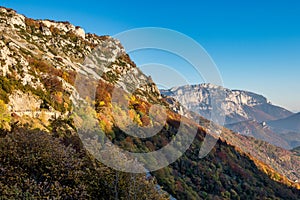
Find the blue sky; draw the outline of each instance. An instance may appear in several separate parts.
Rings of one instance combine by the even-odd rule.
[[[175,30],[187,35],[201,44],[210,55],[216,64],[223,79],[224,86],[233,89],[241,89],[256,92],[264,95],[270,99],[272,103],[282,106],[294,111],[300,111],[300,13],[300,1],[258,1],[254,0],[248,1],[195,1],[171,1],[167,0],[163,1],[154,0],[150,1],[74,1],[60,1],[54,0],[45,2],[36,0],[1,0],[0,6],[10,7],[27,16],[33,18],[46,19],[44,18],[66,21],[81,26],[88,32],[92,32],[101,35],[113,35],[132,28],[149,27],[161,27]],[[152,52],[148,59],[145,54],[131,54],[137,64],[142,64],[147,61],[152,61],[151,55],[157,55]],[[190,83],[201,83],[202,79],[190,74]],[[176,62],[179,71],[188,75],[188,71],[179,67],[180,62]],[[168,62],[166,55],[163,64],[176,65]]]

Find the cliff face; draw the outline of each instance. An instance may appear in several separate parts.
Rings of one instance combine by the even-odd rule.
[[[106,82],[112,83],[128,92],[132,92],[139,91],[141,97],[145,98],[146,94],[155,98],[159,98],[160,94],[156,86],[151,79],[144,75],[129,58],[119,41],[108,36],[104,36],[100,37],[92,34],[85,34],[84,30],[67,22],[56,22],[48,20],[33,20],[16,13],[15,11],[4,8],[0,8],[0,29],[1,33],[0,48],[0,69],[3,79],[8,78],[6,84],[13,86],[2,93],[5,100],[10,105],[9,110],[17,114],[22,115],[29,112],[38,112],[33,115],[38,117],[38,113],[47,108],[46,112],[50,115],[60,116],[69,112],[72,104],[81,99],[79,93],[90,88],[80,88],[80,84],[79,76],[84,77],[86,82],[92,82],[92,80],[100,79]],[[17,100],[16,95],[22,100]],[[16,83],[11,85],[12,80]],[[15,88],[21,90],[16,92]],[[31,105],[27,103],[33,101]],[[26,104],[25,108],[22,104]]]
[[[177,138],[174,143],[179,147],[184,143],[185,136],[191,134],[193,127],[197,132],[193,145],[180,158],[170,165],[153,173],[159,183],[170,193],[179,199],[224,198],[245,198],[249,197],[282,198],[287,195],[292,199],[297,199],[299,192],[295,189],[296,185],[285,177],[287,171],[294,170],[299,161],[285,152],[281,157],[285,165],[288,159],[295,159],[288,167],[288,170],[277,172],[263,162],[266,157],[266,153],[257,152],[256,157],[249,153],[247,147],[258,141],[244,137],[236,136],[227,130],[219,129],[227,136],[218,140],[216,145],[205,159],[198,158],[198,150],[207,134],[205,123],[210,123],[201,117],[201,126],[177,113],[186,114],[182,106],[174,99],[162,97],[155,84],[151,79],[143,74],[130,59],[119,41],[108,36],[97,36],[93,34],[85,34],[83,29],[74,26],[67,22],[55,22],[48,20],[32,20],[5,8],[0,8],[0,75],[1,121],[10,126],[11,133],[6,125],[1,135],[0,141],[3,154],[0,158],[5,161],[6,179],[1,176],[0,183],[13,191],[8,180],[21,172],[22,180],[13,179],[18,191],[25,190],[34,197],[38,197],[23,186],[30,182],[32,187],[44,191],[46,196],[54,192],[57,196],[64,194],[69,197],[68,191],[83,191],[84,198],[97,198],[103,194],[107,195],[105,199],[113,199],[116,195],[126,199],[132,198],[135,192],[139,199],[163,199],[164,195],[153,189],[156,181],[139,176],[127,174],[121,174],[94,161],[94,157],[87,153],[77,133],[77,124],[83,124],[93,128],[99,126],[113,143],[132,152],[151,152],[162,148],[176,138],[180,123],[185,122],[182,138]],[[161,117],[160,113],[152,107],[154,103],[166,106],[166,119],[158,134],[147,139],[130,136],[121,129],[120,125],[126,126],[127,121],[132,121],[140,127],[157,126],[156,117]],[[128,109],[112,104],[112,90],[119,88],[117,95],[125,97]],[[75,166],[61,166],[67,155],[73,155],[84,160]],[[51,152],[58,152],[54,150],[59,149],[59,163],[52,168],[56,173],[49,172],[49,162],[57,162],[52,160]],[[14,160],[10,161],[10,144],[17,147],[12,155],[22,155]],[[91,141],[92,148],[101,148],[97,139]],[[133,179],[142,184],[138,187],[131,186]],[[81,109],[80,105],[89,103],[94,106]],[[114,118],[113,112],[118,112],[120,123]],[[156,162],[167,159],[171,154],[166,154]],[[106,151],[107,158],[112,159],[112,153],[118,153]],[[89,119],[90,115],[96,116],[97,123]],[[58,186],[62,192],[57,194],[54,190]],[[48,133],[36,133],[37,128]],[[94,182],[93,172],[99,178]],[[30,158],[35,155],[39,155],[36,160]],[[56,166],[60,166],[62,171],[57,171]],[[40,150],[44,144],[48,149]],[[56,174],[67,174],[62,178]],[[52,146],[52,136],[56,139]],[[190,112],[191,118],[197,116]],[[51,173],[56,175],[52,181]],[[254,103],[250,98],[245,100]],[[25,140],[19,141],[18,136]],[[272,146],[266,152],[271,152]],[[26,162],[19,162],[22,158]],[[238,148],[244,145],[245,149]],[[34,133],[38,136],[36,141]],[[125,161],[129,157],[123,157]],[[68,163],[74,163],[70,159]]]
[[[207,118],[209,118],[212,108],[212,98],[218,98],[217,95],[213,96],[212,94],[220,94],[224,95],[225,99],[222,103],[222,107],[220,112],[225,114],[226,119],[225,124],[229,124],[249,120],[255,120],[260,122],[274,119],[278,119],[286,117],[291,115],[292,113],[286,109],[275,106],[270,103],[264,96],[260,95],[250,92],[239,90],[232,90],[218,86],[210,84],[202,84],[199,85],[175,87],[168,90],[162,90],[161,92],[166,95],[174,98],[178,101],[184,106],[188,109],[193,111]]]

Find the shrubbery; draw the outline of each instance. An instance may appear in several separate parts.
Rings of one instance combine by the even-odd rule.
[[[107,200],[111,199],[115,199],[116,195],[119,199],[168,199],[155,188],[155,181],[146,179],[145,175],[139,175],[117,172],[95,161],[81,146],[78,136],[67,133],[62,127],[67,126],[68,122],[63,120],[53,122],[52,127],[54,131],[53,135],[37,130],[30,131],[22,128],[15,128],[10,132],[6,132],[4,137],[0,138],[0,198],[9,199],[103,199]]]

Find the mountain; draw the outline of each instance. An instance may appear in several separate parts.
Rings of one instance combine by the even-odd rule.
[[[280,107],[273,105],[264,97],[260,95],[250,92],[239,90],[232,90],[211,84],[202,84],[198,85],[190,85],[172,88],[168,90],[161,90],[161,94],[168,96],[173,97],[189,110],[191,110],[209,119],[211,114],[212,106],[212,100],[217,97],[223,95],[225,99],[222,103],[222,107],[220,113],[225,113],[225,124],[232,124],[238,122],[250,120],[254,120],[259,122],[280,119],[292,115],[292,112]]]
[[[279,130],[287,130],[300,133],[300,113],[296,113],[298,114],[295,114],[286,118],[276,120],[268,121],[267,124],[273,128]]]
[[[286,118],[270,121],[267,122],[267,124],[270,128],[273,131],[277,133],[280,137],[289,142],[291,148],[294,148],[300,145],[300,113],[296,113],[298,114],[295,114]]]
[[[109,77],[106,73],[110,74],[109,78],[116,77],[109,69],[130,61],[118,41],[108,36],[99,36],[92,34],[85,34],[84,30],[67,22],[56,22],[49,20],[33,20],[17,13],[13,10],[0,7],[0,129],[0,189],[0,198],[9,199],[144,199],[169,199],[165,192],[157,188],[157,182],[155,177],[147,178],[146,174],[131,174],[117,171],[110,168],[95,159],[91,152],[87,150],[79,136],[77,122],[84,122],[74,110],[87,101],[80,96],[80,92],[91,93],[90,86],[95,78],[89,69],[90,65],[83,65],[85,58],[97,46],[101,47],[102,58],[106,63],[115,62],[110,66],[102,67],[104,77]],[[139,79],[135,83],[145,81],[146,77],[136,69],[131,68]],[[88,85],[80,90],[84,79]],[[156,88],[149,87],[154,90],[147,93],[150,98]],[[148,86],[144,86],[142,90],[148,92]],[[128,69],[123,67],[124,72]]]
[[[298,123],[286,123],[290,125],[284,126],[285,123],[282,123],[282,126],[279,125],[281,121],[286,122],[286,119],[282,119],[284,120],[279,120],[267,122],[261,122],[261,123],[251,120],[224,125],[228,128],[240,134],[245,135],[251,136],[261,140],[265,141],[282,148],[287,149],[292,149],[300,145],[300,131],[295,131]],[[293,116],[287,118],[288,119],[292,119],[296,121]],[[274,121],[274,125],[272,124]]]
[[[232,133],[227,129],[214,125],[223,135],[205,158],[199,158],[199,149],[202,145],[205,137],[217,137],[209,129],[209,121],[201,117],[196,122],[179,114],[176,109],[181,107],[179,103],[163,97],[152,80],[142,73],[126,53],[119,41],[109,36],[98,36],[94,34],[85,34],[84,30],[67,22],[56,22],[49,20],[35,20],[27,18],[10,9],[0,8],[0,29],[1,33],[0,44],[0,99],[0,166],[0,197],[6,199],[45,198],[54,199],[168,199],[170,194],[178,199],[300,199],[300,185],[294,181],[299,179],[299,171],[300,161],[298,156],[264,142]],[[129,165],[145,169],[164,164],[166,160],[171,160],[171,164],[148,174],[144,173],[138,174],[116,170],[108,164],[119,164],[125,168]],[[162,154],[158,158],[151,156],[146,159],[134,159],[130,153],[150,153],[163,148],[171,143],[177,148],[170,148],[171,153]],[[174,155],[178,155],[178,149],[184,147],[189,138],[195,139],[180,158],[172,161]],[[159,127],[157,135],[146,137],[148,133],[146,127],[154,128]],[[165,106],[165,114],[159,111],[159,107],[154,105]],[[128,134],[139,133],[139,137]],[[163,190],[158,189],[157,184],[162,186]]]
[[[270,127],[269,127],[263,123],[260,123],[256,121],[252,120],[248,120],[248,121],[239,122],[232,124],[228,124],[225,126],[229,129],[233,130],[238,133],[244,135],[250,136],[255,138],[261,140],[265,141],[269,143],[285,149],[290,149],[292,148],[289,143],[289,142],[273,131],[272,131]]]
[[[295,130],[299,129],[298,124],[299,120],[297,120],[298,114],[293,115],[293,113],[283,108],[272,105],[264,96],[250,92],[238,90],[231,90],[211,84],[202,84],[198,85],[175,87],[168,90],[161,90],[162,94],[173,98],[182,104],[184,108],[181,108],[181,114],[187,113],[188,109],[203,116],[204,117],[210,119],[214,108],[218,115],[224,115],[226,127],[240,134],[254,137],[260,140],[265,141],[282,148],[289,149],[296,147],[300,144],[299,139],[300,135]],[[216,106],[213,108],[215,99],[220,99],[221,102],[220,106]],[[288,129],[281,128],[280,130],[279,127],[285,127]],[[269,122],[265,125],[261,125],[266,123],[267,120]],[[281,121],[282,118],[286,118],[285,120]]]
[[[263,122],[259,123],[259,122],[253,120],[249,120],[226,125],[226,127],[238,133],[245,135],[251,136],[261,140],[266,141],[274,145],[287,149],[292,149],[300,145],[300,126],[299,128],[300,120],[300,114],[298,113],[285,118],[272,121]]]

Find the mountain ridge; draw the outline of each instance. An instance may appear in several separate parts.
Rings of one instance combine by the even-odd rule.
[[[260,123],[254,120],[247,120],[249,121],[237,122],[233,124],[228,124],[225,126],[229,129],[233,130],[239,134],[251,136],[257,139],[265,141],[269,143],[285,149],[289,149],[291,148],[288,142],[279,136],[278,134],[271,130],[272,129],[264,124],[266,123]]]
[[[274,128],[279,129],[283,129],[298,132],[300,132],[300,112],[290,116],[289,116],[285,118],[280,119],[271,121],[268,121],[267,124]]]
[[[219,113],[225,114],[226,119],[224,124],[231,124],[236,122],[249,120],[252,119],[262,122],[263,121],[269,121],[272,119],[278,119],[292,115],[293,113],[283,108],[276,106],[272,105],[264,96],[251,92],[240,90],[232,90],[211,84],[199,84],[199,85],[175,87],[168,90],[161,90],[162,94],[173,97],[189,110],[192,110],[209,119],[211,108],[210,100],[210,96],[212,92],[220,92],[225,93],[225,100]],[[218,98],[217,95],[213,97]]]

